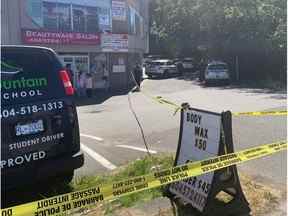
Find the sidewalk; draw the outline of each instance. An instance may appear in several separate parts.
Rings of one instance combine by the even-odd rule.
[[[111,213],[106,214],[104,215],[111,216],[201,216],[201,214],[192,209],[188,205],[187,207],[183,206],[177,207],[174,203],[173,205],[168,198],[162,197],[150,201],[144,202],[139,205],[134,206],[129,208],[122,208]],[[249,216],[249,215],[258,216],[266,215],[273,216],[287,216],[287,207],[286,200],[282,200],[279,204],[279,208],[275,209],[271,209],[271,212],[267,213],[259,214],[254,214],[253,211],[248,215],[233,215],[234,216]],[[93,209],[84,214],[76,215],[79,216],[102,216],[102,214],[98,211]],[[210,216],[219,216],[213,214]]]
[[[122,208],[111,213],[105,214],[108,216],[177,216],[200,216],[199,213],[192,213],[193,210],[189,208],[184,207],[180,209],[175,206],[169,199],[165,197],[161,197],[147,202],[144,202],[139,205],[134,206],[129,208]],[[87,213],[78,216],[100,216],[99,211],[93,209]]]

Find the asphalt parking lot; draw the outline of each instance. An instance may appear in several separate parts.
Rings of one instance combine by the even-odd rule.
[[[93,175],[108,172],[124,164],[128,161],[134,160],[147,154],[138,126],[129,108],[127,92],[123,93],[97,96],[91,100],[78,106],[78,115],[80,124],[82,149],[86,156],[85,166],[76,171],[76,176]],[[160,79],[144,80],[141,91],[154,96],[161,96],[180,104],[187,101],[192,107],[219,112],[226,110],[230,110],[234,112],[272,110],[282,110],[286,108],[286,93],[260,89],[240,88],[236,86],[213,86],[207,87],[200,85],[197,81],[183,78],[172,78],[168,79]],[[140,92],[136,92],[130,96],[134,108],[144,129],[151,152],[155,154],[164,152],[175,153],[178,141],[179,125],[179,113],[173,117],[173,109],[155,102]],[[267,116],[263,117],[233,117],[233,133],[235,150],[239,150],[258,145],[286,139],[286,128],[287,124],[285,116]],[[239,166],[240,169],[261,180],[275,182],[283,187],[286,183],[287,167],[286,151],[275,155],[250,162]]]

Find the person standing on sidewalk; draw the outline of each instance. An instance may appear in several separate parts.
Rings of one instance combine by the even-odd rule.
[[[103,71],[103,75],[102,80],[103,78],[104,84],[105,92],[108,92],[109,90],[110,85],[109,82],[109,71],[107,69],[105,64],[103,64],[102,67]]]
[[[86,77],[85,72],[84,74],[81,70],[79,73],[79,81],[78,79],[79,87],[79,95],[80,97],[84,96],[85,98],[86,94]]]
[[[86,93],[88,98],[91,98],[92,96],[93,81],[91,74],[88,73],[86,76]]]
[[[143,73],[139,63],[137,63],[134,69],[134,76],[137,86],[136,91],[140,91],[141,87],[141,85]]]

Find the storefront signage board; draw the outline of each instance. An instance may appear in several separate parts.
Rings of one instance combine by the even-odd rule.
[[[46,31],[36,30],[26,29],[22,29],[22,37],[23,43],[28,44],[65,44],[92,45],[99,45],[100,43],[100,34],[94,33],[89,33],[67,32],[58,32]]]
[[[101,47],[103,52],[128,52],[128,35],[126,34],[111,34],[107,33],[109,34],[102,34],[101,37]]]
[[[112,18],[113,20],[122,21],[126,21],[127,16],[126,11],[127,10],[125,1],[117,0],[113,0],[112,3]]]
[[[181,124],[182,132],[180,137],[176,163],[176,165],[184,164],[190,161],[197,161],[216,156],[218,155],[220,139],[221,116],[220,114],[199,110],[191,109],[187,109],[182,112],[182,126]],[[195,208],[202,212],[207,203],[207,199],[212,185],[214,171],[206,174],[188,179],[187,181],[182,181],[171,185],[169,189],[174,194],[185,201],[191,204]]]

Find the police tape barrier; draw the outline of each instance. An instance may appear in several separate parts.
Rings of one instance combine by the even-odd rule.
[[[235,116],[269,116],[267,115],[274,116],[278,116],[287,115],[287,110],[282,110],[280,111],[265,111],[247,112],[236,112],[232,113],[234,117]],[[173,102],[163,98],[162,96],[157,96],[155,97],[150,95],[145,92],[141,91],[144,95],[159,103],[159,104],[166,105],[167,105],[175,109],[174,115],[179,111],[185,107],[180,106]]]
[[[282,110],[280,111],[265,111],[247,112],[235,112],[231,114],[234,116],[278,116],[287,115],[287,110]],[[158,96],[154,97],[152,96],[148,96],[159,103],[163,105],[168,105],[174,108],[175,110],[174,115],[183,108],[175,103],[163,98],[164,97]],[[144,94],[147,96],[147,95],[145,92]]]
[[[235,116],[265,116],[269,115],[272,116],[276,116],[287,115],[287,111],[283,111],[285,110],[281,111],[270,111],[254,112],[237,112],[232,114]]]
[[[182,109],[184,108],[170,101],[165,99],[160,96],[155,96],[157,97],[152,97],[152,99],[159,103],[163,105],[168,105],[174,108],[174,114],[172,115],[176,115],[176,113]]]
[[[163,98],[162,96],[153,96],[146,92],[142,90],[141,89],[141,93],[147,97],[163,105],[169,105],[169,106],[174,108],[174,114],[172,115],[176,115],[176,113],[182,109],[184,108],[173,102]],[[253,112],[239,112],[231,113],[235,116],[264,116],[269,115],[274,116],[287,115],[287,110],[282,110],[284,111],[271,111]],[[135,82],[135,87],[132,91],[139,87],[140,90],[140,87],[136,81],[136,80],[132,71],[130,72],[133,79],[134,84]]]
[[[119,197],[168,184],[186,179],[190,177],[197,176],[213,171],[241,163],[273,154],[287,149],[287,140],[283,141],[262,145],[237,152],[207,159],[174,167],[146,175],[131,178],[118,182],[101,186],[101,185],[93,187],[83,190],[69,193],[29,203],[16,206],[11,208],[1,209],[1,216],[28,216],[32,215],[36,216],[65,215],[71,213],[72,210],[91,206],[101,201],[114,199]]]

